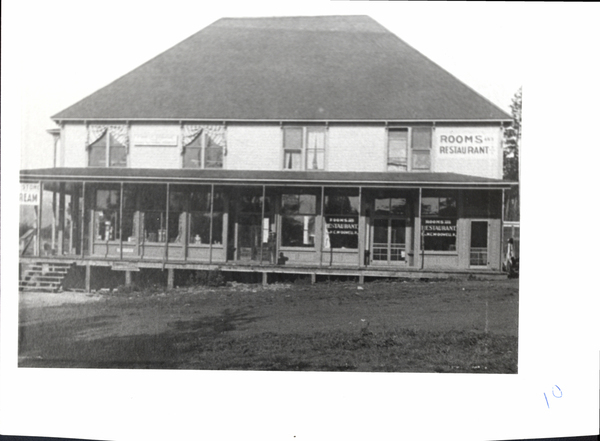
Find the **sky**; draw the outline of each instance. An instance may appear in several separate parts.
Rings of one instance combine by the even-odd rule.
[[[411,429],[427,439],[508,439],[597,434],[598,422],[598,369],[597,284],[591,278],[597,271],[598,240],[593,225],[600,146],[596,135],[600,102],[598,54],[600,3],[447,3],[314,1],[249,2],[222,0],[215,2],[172,0],[167,2],[55,0],[4,0],[2,4],[2,250],[1,343],[0,433],[104,439],[189,439],[191,434],[213,429],[215,434],[238,432],[238,439],[291,439],[290,427],[304,439],[418,439],[401,435]],[[18,272],[16,252],[18,169],[51,166],[52,139],[45,131],[55,126],[49,118],[222,17],[366,14],[507,112],[516,89],[523,86],[523,137],[521,145],[521,262],[519,328],[519,374],[511,376],[431,375],[358,375],[273,373],[177,372],[16,369],[16,323],[19,300],[14,286]],[[565,396],[548,409],[542,393],[551,391],[558,384]],[[360,405],[365,418],[355,422],[343,419]],[[215,405],[205,415],[197,412],[198,404],[207,402]],[[156,415],[161,408],[161,419],[148,420],[147,415]]]
[[[50,117],[113,81],[222,17],[306,15],[366,14],[507,112],[514,93],[523,83],[523,21],[516,8],[479,5],[475,7],[419,4],[398,6],[379,2],[306,2],[301,5],[285,3],[237,3],[235,8],[213,6],[208,8],[199,2],[170,1],[171,8],[141,7],[138,1],[105,1],[102,8],[90,6],[89,2],[58,0],[51,2],[23,2],[36,7],[23,6],[15,9],[20,22],[27,24],[17,30],[21,87],[21,168],[51,167],[53,141],[47,130],[56,126]]]

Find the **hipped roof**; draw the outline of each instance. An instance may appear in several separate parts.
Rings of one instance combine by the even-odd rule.
[[[333,186],[398,187],[435,187],[470,188],[510,188],[514,183],[500,180],[454,173],[412,172],[338,172],[316,171],[273,171],[206,169],[145,169],[123,168],[53,168],[30,170],[21,170],[21,182],[47,181],[68,182],[98,182],[163,183],[263,185],[270,184],[279,186],[286,185],[304,186],[325,185]]]
[[[221,19],[134,70],[54,116],[54,120],[145,120],[320,120],[449,121],[466,120],[510,120],[510,116],[367,16],[324,16],[319,17],[233,18]]]

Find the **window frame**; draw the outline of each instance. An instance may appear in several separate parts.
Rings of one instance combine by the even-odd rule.
[[[318,218],[320,215],[320,193],[302,190],[289,190],[283,191],[280,197],[279,208],[279,219],[280,226],[279,231],[281,231],[280,240],[280,249],[297,249],[315,251],[318,244]],[[285,244],[284,241],[288,238],[289,228],[284,228],[285,223],[285,219],[292,219],[296,220],[302,217],[302,224],[308,226],[308,238],[312,237],[312,245],[310,242],[306,244],[297,245]],[[296,197],[297,201],[297,209],[284,208],[284,197],[291,196]],[[307,205],[300,202],[303,196],[314,198],[314,202]]]
[[[282,153],[281,164],[282,170],[289,171],[323,171],[327,170],[328,130],[328,126],[310,125],[282,125]],[[286,147],[286,140],[288,139],[286,135],[286,130],[295,130],[300,131],[300,149],[296,146]],[[318,149],[311,149],[309,142],[309,137],[310,133],[323,133],[323,147]],[[318,157],[322,155],[322,167],[314,169],[308,165],[310,151],[316,151]],[[288,154],[299,154],[299,168],[289,168],[286,166]],[[317,158],[317,164],[319,162]]]
[[[423,195],[421,198],[421,221],[421,230],[423,251],[427,253],[440,253],[457,254],[459,241],[458,232],[459,206],[459,194],[456,192],[432,192],[431,194]],[[448,220],[453,221],[455,228],[454,243],[449,245],[454,249],[435,249],[427,248],[426,244],[428,237],[424,235],[424,219],[436,219],[441,221]],[[434,214],[427,214],[423,209],[423,200],[433,198],[438,199],[438,207],[441,207],[440,199],[454,199],[454,213],[440,213],[440,209]],[[434,240],[443,241],[443,239],[437,238],[433,238],[429,241]]]
[[[88,146],[87,150],[88,158],[88,167],[99,168],[127,168],[129,161],[129,154],[127,146],[114,139],[109,130],[106,130],[104,134],[98,139]],[[92,151],[98,147],[103,147],[104,151],[103,155],[104,157],[102,161],[103,165],[92,165]],[[110,165],[113,157],[113,150],[117,149],[123,149],[125,159],[123,165]],[[116,145],[112,145],[111,138],[113,139]],[[98,145],[101,141],[104,145]]]
[[[409,142],[410,148],[410,171],[427,172],[432,170],[432,155],[431,153],[433,149],[433,127],[429,126],[418,126],[416,127],[412,127],[409,134],[410,138]],[[421,145],[414,141],[418,133],[427,133],[429,138],[428,145]],[[419,167],[416,166],[417,158],[422,157],[427,158],[427,166]]]
[[[388,127],[387,130],[386,160],[385,168],[387,172],[407,172],[409,171],[411,143],[411,129],[408,127]],[[396,165],[390,164],[391,157],[390,156],[390,149],[391,133],[406,133],[406,142],[404,164],[402,165]],[[395,166],[400,167],[404,166],[404,170],[395,170],[389,168]]]
[[[223,146],[219,145],[211,139],[209,133],[203,128],[192,141],[185,146],[182,147],[183,150],[182,155],[182,169],[224,169],[224,157],[225,150]],[[198,167],[194,167],[186,166],[186,159],[187,153],[192,150],[198,151],[200,160]],[[207,155],[210,150],[220,150],[220,157],[221,159],[220,166],[207,166],[208,160]],[[200,145],[193,145],[198,142]]]

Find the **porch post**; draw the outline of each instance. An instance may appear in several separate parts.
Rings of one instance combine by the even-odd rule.
[[[39,181],[40,193],[39,200],[39,204],[36,208],[36,235],[35,248],[34,253],[38,258],[41,254],[41,240],[42,218],[43,196],[44,183],[41,181]]]
[[[261,203],[262,214],[260,222],[260,265],[263,265],[263,244],[264,240],[263,236],[264,232],[264,227],[265,207],[266,191],[266,187],[263,183],[262,190],[262,205]],[[263,273],[263,283],[266,284],[266,273]]]
[[[326,220],[324,210],[324,197],[325,199],[324,190],[324,185],[321,188],[321,212],[320,210],[322,220],[321,225],[321,236],[319,252],[319,266],[322,267],[322,258],[324,246],[326,230]]]
[[[80,201],[80,189],[77,183],[73,183],[73,191],[71,197],[71,230],[69,242],[70,242],[70,250],[72,254],[80,254],[76,252],[78,248],[78,237],[80,233],[81,224],[79,219],[80,207],[79,203]]]
[[[169,217],[169,213],[170,205],[169,207],[170,191],[170,183],[166,183],[166,214],[164,241],[165,240],[164,248],[163,271],[164,269],[164,264],[168,259],[168,245]]]
[[[214,184],[211,184],[211,188],[210,211],[209,234],[209,265],[212,264],[213,239],[213,225],[214,203]]]
[[[52,251],[55,252],[56,250],[56,233],[57,221],[56,212],[57,206],[56,193],[54,190],[52,193]]]
[[[59,206],[58,229],[58,249],[57,254],[61,256],[64,254],[64,238],[65,216],[65,183],[61,182],[59,185]]]
[[[85,180],[82,184],[82,199],[81,210],[80,217],[81,215],[80,229],[81,227],[80,236],[80,245],[81,243],[80,251],[82,258],[85,254],[84,247],[84,232],[85,228],[90,226],[86,226],[85,221],[85,204],[86,192],[85,194],[86,186]]]
[[[86,273],[85,274],[85,291],[89,293],[91,290],[91,265],[88,261],[85,266]]]
[[[499,259],[500,266],[499,268],[501,272],[503,267],[504,247],[504,216],[505,194],[505,189],[502,189],[502,195],[501,216],[501,220],[500,225],[501,229],[500,234],[500,260]],[[514,232],[513,235],[514,237]]]
[[[421,220],[422,212],[422,189],[423,188],[419,187],[418,213],[419,214],[418,219],[418,228],[420,239],[421,262],[421,269],[425,268],[424,267],[424,239],[422,227],[422,218]]]
[[[120,260],[123,260],[123,233],[122,229],[123,219],[123,194],[124,196],[123,182],[121,182],[120,185],[120,197],[119,218],[119,232],[120,244],[119,248],[120,252]]]
[[[362,186],[359,186],[359,193],[358,228],[357,235],[358,233],[358,266],[359,268],[364,266],[364,255],[365,245],[364,241],[365,235],[361,233],[364,227],[360,228],[365,225],[362,214]]]

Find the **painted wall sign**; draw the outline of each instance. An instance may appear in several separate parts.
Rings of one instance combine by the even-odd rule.
[[[457,155],[480,156],[486,156],[494,154],[497,143],[496,137],[487,132],[476,132],[466,131],[464,132],[458,131],[450,133],[436,133],[438,150],[438,155]]]
[[[345,234],[352,235],[358,235],[358,223],[356,218],[348,217],[326,217],[326,226],[327,232],[331,235]]]
[[[427,219],[423,218],[422,221],[422,232],[423,236],[428,237],[456,237],[456,219]]]
[[[40,183],[21,183],[20,186],[19,202],[22,205],[38,206],[40,201]]]
[[[178,145],[178,135],[136,135],[134,138],[134,144],[137,146],[170,146],[174,147]]]
[[[114,262],[112,265],[112,270],[117,271],[140,271],[140,270],[139,266],[135,263],[129,262]]]

